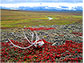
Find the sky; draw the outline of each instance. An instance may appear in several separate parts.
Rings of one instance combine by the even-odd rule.
[[[61,6],[65,6],[69,8],[67,9],[72,9],[74,7],[81,6],[82,8],[83,4],[83,0],[1,0],[0,5],[0,7],[4,7],[13,9],[17,9],[22,6],[25,7],[34,7],[45,6],[47,8],[52,7],[61,8]]]
[[[5,4],[18,3],[32,3],[39,2],[50,3],[50,2],[57,3],[65,2],[66,3],[82,3],[84,1],[82,0],[1,0],[0,4],[1,3],[2,5],[4,3]]]

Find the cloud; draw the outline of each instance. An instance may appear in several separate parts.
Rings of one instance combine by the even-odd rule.
[[[9,7],[7,8],[14,7],[18,7],[22,6],[27,7],[35,7],[42,6],[55,7],[65,6],[70,7],[83,6],[83,4],[81,3],[73,3],[75,4],[71,3],[17,3],[15,4],[0,4],[0,6],[5,7]]]
[[[39,2],[54,2],[52,3],[56,2],[60,2],[73,3],[82,3],[84,1],[82,0],[2,0],[0,3],[27,3],[32,2],[30,3],[34,2],[32,3]]]
[[[60,9],[71,10],[76,10],[74,9],[78,7],[82,8],[83,6],[83,4],[81,3],[73,3],[75,4],[71,3],[17,3],[15,4],[0,4],[0,7],[7,8],[14,10],[17,10],[21,7],[25,7],[23,9],[26,7],[32,7],[30,8],[41,7],[45,7],[45,9],[52,9],[50,8],[58,9],[56,8]]]

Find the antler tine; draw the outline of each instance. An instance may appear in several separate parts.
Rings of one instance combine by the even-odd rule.
[[[40,47],[41,46],[45,43],[43,41],[38,42],[38,40],[40,40],[40,39],[37,33],[35,31],[36,37],[36,41],[33,43],[37,44],[37,41]],[[36,47],[38,46],[36,45],[35,45]]]
[[[31,43],[33,41],[34,37],[34,33],[32,31],[31,33],[31,37],[32,35]]]
[[[32,42],[34,37],[34,33],[33,32],[30,33],[33,33],[32,36],[32,41],[30,43],[30,41],[26,36],[24,32],[23,33],[25,37],[29,43],[35,46],[34,44],[38,41],[38,40],[33,43],[34,42]]]
[[[56,42],[51,45],[53,46],[58,42]]]
[[[33,42],[34,35],[35,32],[36,36],[36,39],[34,43],[32,42],[31,44],[32,44],[36,47],[38,46],[34,44],[36,44],[39,39],[40,41],[40,38],[39,38],[37,33],[34,31],[34,34],[32,31],[31,33],[32,33],[31,37],[32,35],[32,40]]]
[[[35,32],[36,36],[36,39],[37,41],[41,39],[39,37],[37,33],[38,32]]]
[[[31,44],[30,40],[26,37],[24,30],[23,33],[28,42]]]
[[[9,39],[8,39],[12,45],[21,49],[25,49],[29,48],[35,44],[33,44],[27,47],[21,47],[12,43],[13,42]]]
[[[37,33],[34,31],[36,35],[36,41],[33,43],[36,44],[39,39],[40,41],[40,38],[39,38]],[[37,48],[37,45],[33,45],[36,46]]]

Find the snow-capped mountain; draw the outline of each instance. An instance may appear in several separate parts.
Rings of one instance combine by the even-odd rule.
[[[1,5],[0,3],[0,7],[1,9],[5,9],[18,10],[22,10],[35,11],[82,11],[83,10],[82,3],[74,3],[76,4],[68,3],[28,3],[24,4],[3,4]]]

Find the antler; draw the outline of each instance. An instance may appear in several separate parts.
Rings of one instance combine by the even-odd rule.
[[[33,42],[34,37],[34,33],[32,32],[30,33],[32,37],[31,42]]]
[[[36,31],[34,31],[36,35],[36,39],[37,41],[40,40],[40,39]]]
[[[36,28],[26,28],[31,30],[31,34],[32,38],[31,41],[28,39],[24,31],[23,32],[24,36],[26,39],[31,45],[27,47],[21,47],[12,43],[13,42],[9,39],[8,39],[11,43],[13,46],[23,49],[25,49],[29,48],[34,45],[36,47],[38,46],[36,45],[42,46],[44,43],[44,41],[40,40],[42,41],[39,41],[40,39],[36,31],[34,30],[41,30],[39,29],[45,30],[56,29],[54,28],[45,28],[42,27],[38,28],[34,29]],[[34,32],[36,35],[36,39],[34,43],[33,42],[34,36]],[[53,45],[56,43],[52,44]],[[26,29],[25,27],[24,29]],[[22,28],[22,30],[23,30],[23,29]],[[38,43],[37,44],[37,42],[38,42]]]
[[[21,47],[12,43],[13,42],[9,39],[8,39],[12,45],[21,49],[26,49],[31,47],[32,45],[33,47],[33,44],[27,47]]]
[[[36,45],[38,40],[40,40],[40,38],[39,38],[37,33],[34,31],[34,32],[36,35],[36,41],[34,43],[36,44],[33,46],[37,47],[37,45]]]
[[[30,40],[26,37],[25,32],[23,32],[24,35],[28,42],[31,44]]]
[[[35,44],[33,45],[36,47],[37,47],[36,42],[37,44],[38,39],[39,41],[40,39],[37,33],[36,32],[35,30],[33,34],[32,30],[31,32],[32,39],[31,43],[30,40],[26,37],[25,32],[23,32],[25,37],[30,44]],[[33,43],[34,34],[35,32],[36,36],[36,41]]]
[[[37,45],[35,45],[39,39],[37,38],[38,36],[36,34],[36,41],[29,46],[27,47],[21,47],[12,43],[13,42],[9,39],[8,39],[12,45],[21,49],[25,49],[29,48],[34,45],[35,46],[37,47]]]
[[[17,45],[16,45],[13,43],[12,42],[10,39],[8,39],[12,45],[21,49],[25,49],[29,48],[34,45],[36,47],[38,46],[36,44],[39,39],[40,41],[40,39],[37,33],[35,31],[33,32],[35,33],[31,32],[32,34],[31,33],[32,39],[32,41],[29,40],[26,35],[24,31],[23,33],[24,35],[27,40],[31,45],[27,47],[21,47]],[[36,41],[34,43],[32,42],[34,37],[34,33],[36,34]]]

